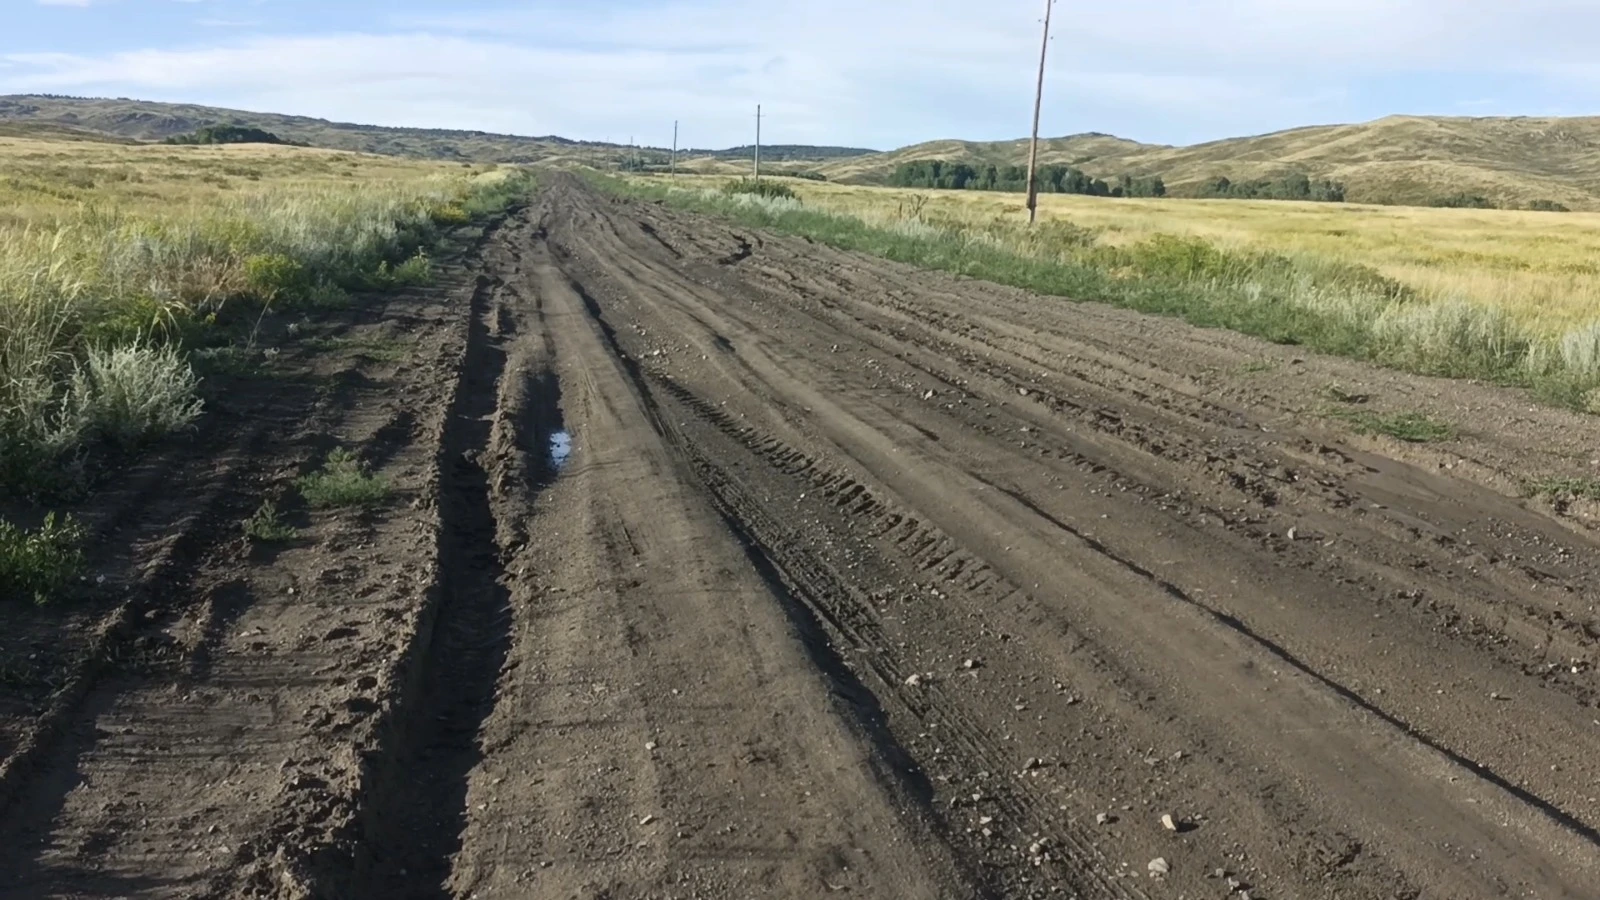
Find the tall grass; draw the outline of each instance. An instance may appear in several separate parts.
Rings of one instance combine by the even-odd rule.
[[[1424,374],[1477,378],[1532,387],[1550,399],[1582,409],[1600,400],[1600,310],[1592,322],[1558,333],[1539,330],[1502,307],[1463,300],[1437,300],[1370,267],[1335,259],[1218,246],[1200,238],[1154,233],[1133,241],[1109,240],[1104,232],[1055,218],[1035,228],[995,220],[976,222],[943,217],[920,204],[855,207],[849,213],[819,208],[809,195],[804,201],[602,178],[600,186],[798,234],[839,247],[1072,299],[1100,301],[1145,312],[1176,316],[1198,325],[1222,328]]]
[[[436,167],[393,178],[322,181],[249,177],[238,187],[212,194],[189,194],[173,180],[170,200],[148,199],[116,208],[90,202],[42,203],[56,198],[35,182],[12,186],[24,213],[0,221],[0,493],[25,493],[72,469],[85,452],[104,443],[128,448],[188,426],[198,414],[197,381],[181,349],[202,340],[206,330],[262,308],[342,298],[348,291],[426,280],[430,267],[425,252],[439,239],[439,228],[503,206],[527,186],[513,170],[468,174]],[[174,180],[186,174],[180,166],[165,173]]]

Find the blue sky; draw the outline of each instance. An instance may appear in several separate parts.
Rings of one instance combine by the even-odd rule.
[[[286,0],[0,0],[0,93],[43,92],[192,102],[378,124],[463,128],[666,145],[675,118],[682,120],[684,142],[700,148],[748,143],[758,101],[766,107],[765,141],[891,147],[937,138],[1002,139],[1027,134],[1043,0]],[[1118,0],[1114,4],[1059,0],[1042,130],[1051,135],[1101,131],[1150,142],[1184,144],[1303,125],[1363,121],[1395,113],[1458,115],[1584,115],[1600,112],[1600,0]]]

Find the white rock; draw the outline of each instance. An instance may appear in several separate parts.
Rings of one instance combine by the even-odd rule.
[[[1170,864],[1163,858],[1155,858],[1148,863],[1147,868],[1151,876],[1159,878],[1169,874],[1170,870]]]
[[[1160,820],[1162,824],[1167,830],[1176,832],[1178,827],[1176,822],[1171,814],[1163,814]]]

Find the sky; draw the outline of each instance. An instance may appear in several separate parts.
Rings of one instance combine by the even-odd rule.
[[[756,104],[763,105],[763,142],[826,144],[886,149],[938,138],[992,140],[1025,137],[1030,128],[1044,1],[1038,0],[223,0],[0,0],[0,93],[49,93],[186,102],[382,125],[457,128],[668,146],[676,118],[686,147],[747,145],[754,137]],[[1099,131],[1152,143],[1187,144],[1305,125],[1366,121],[1388,115],[1585,115],[1600,112],[1600,0],[1116,0],[1112,3],[1057,0],[1041,129],[1047,136]]]

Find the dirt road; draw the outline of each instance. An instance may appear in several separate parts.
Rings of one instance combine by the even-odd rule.
[[[1591,473],[1599,425],[1494,388],[1404,376],[1174,323],[953,278],[599,195],[572,178],[554,175],[533,202],[456,263],[438,292],[391,303],[356,328],[404,328],[413,349],[404,363],[362,370],[348,396],[274,452],[287,477],[329,441],[356,445],[400,490],[381,515],[308,518],[306,543],[271,557],[203,538],[144,632],[172,635],[177,665],[109,670],[52,724],[50,750],[0,772],[0,892],[9,897],[915,897],[1592,898],[1600,895],[1600,553],[1592,507],[1523,499],[1526,475]],[[1427,447],[1356,436],[1325,415],[1331,383],[1369,409],[1426,412],[1461,424],[1460,438]]]

